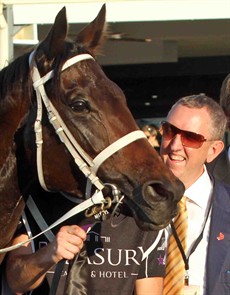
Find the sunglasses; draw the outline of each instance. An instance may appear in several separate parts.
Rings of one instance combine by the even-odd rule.
[[[200,148],[205,141],[208,141],[204,136],[193,132],[189,131],[182,130],[173,125],[166,121],[162,121],[160,131],[162,135],[165,139],[170,140],[171,140],[178,134],[180,134],[181,138],[182,145],[186,147],[197,149]]]

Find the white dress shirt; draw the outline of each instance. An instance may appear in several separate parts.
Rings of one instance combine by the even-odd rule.
[[[200,293],[198,294],[203,294],[204,279],[206,258],[208,241],[209,234],[210,218],[210,213],[209,215],[206,224],[204,224],[207,216],[212,193],[213,189],[213,185],[205,167],[204,168],[205,170],[201,177],[185,191],[185,195],[187,198],[187,202],[186,202],[188,214],[188,225],[187,248],[187,257],[189,254],[192,246],[205,226],[202,239],[196,248],[194,252],[190,255],[189,260],[189,284],[192,285],[200,286]]]

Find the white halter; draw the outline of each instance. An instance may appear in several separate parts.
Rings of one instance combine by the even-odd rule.
[[[37,152],[37,167],[39,180],[42,187],[46,190],[48,190],[44,180],[42,164],[42,146],[43,142],[42,135],[42,126],[41,122],[42,118],[42,100],[46,108],[49,120],[53,126],[60,139],[65,145],[68,150],[73,157],[78,168],[83,172],[87,179],[86,198],[90,197],[91,187],[93,184],[100,192],[104,187],[104,185],[96,175],[97,170],[102,163],[113,154],[132,142],[142,138],[146,138],[145,134],[140,130],[134,131],[124,136],[113,143],[96,156],[93,160],[90,157],[81,147],[75,139],[61,118],[59,114],[47,96],[45,91],[44,84],[46,82],[53,77],[53,69],[44,76],[41,78],[35,62],[33,58],[35,51],[33,51],[30,56],[30,64],[32,68],[32,74],[33,86],[36,92],[37,98],[37,116],[34,128],[36,136]],[[63,71],[74,64],[87,59],[95,60],[90,54],[81,54],[71,58],[64,63],[62,70]]]

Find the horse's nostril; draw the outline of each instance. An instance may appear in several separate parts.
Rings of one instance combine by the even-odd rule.
[[[152,182],[154,183],[149,183],[149,184],[143,187],[143,196],[148,197],[146,198],[150,197],[151,199],[151,201],[160,201],[167,200],[169,196],[169,192],[161,182]]]
[[[169,192],[166,188],[162,183],[154,183],[154,184],[147,186],[156,192],[154,193],[157,194],[158,199],[160,196],[161,201],[163,199],[168,199],[169,193]]]
[[[140,195],[141,196],[142,196],[144,201],[149,204],[151,203],[165,201],[170,197],[173,198],[173,194],[164,183],[157,181],[146,182],[143,186],[136,188],[133,192],[133,196],[134,194],[136,201],[137,199],[139,204],[141,201]]]
[[[178,180],[177,186],[173,187],[168,183],[156,181],[146,183],[143,187],[143,188],[142,192],[145,199],[145,200],[158,201],[165,201],[170,198],[174,201],[177,202],[180,200],[184,192],[184,185]]]

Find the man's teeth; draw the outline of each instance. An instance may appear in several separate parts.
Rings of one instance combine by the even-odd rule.
[[[170,154],[170,159],[173,160],[181,161],[184,160],[184,157],[180,156],[181,155],[176,155]]]

